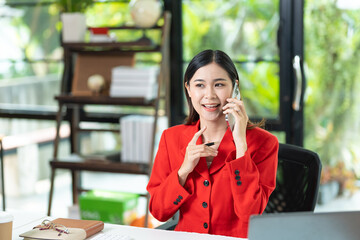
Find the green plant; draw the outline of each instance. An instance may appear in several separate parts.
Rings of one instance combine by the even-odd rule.
[[[55,0],[56,4],[60,9],[61,12],[79,12],[84,13],[88,7],[92,6],[94,3],[94,1],[92,0]]]

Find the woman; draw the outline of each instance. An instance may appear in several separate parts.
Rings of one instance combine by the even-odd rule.
[[[179,221],[175,230],[223,235],[238,237],[247,237],[248,223],[250,215],[262,213],[266,206],[271,192],[275,189],[278,147],[278,141],[276,137],[249,121],[242,100],[231,98],[234,87],[238,85],[239,78],[235,66],[229,57],[222,51],[205,50],[194,57],[189,64],[184,77],[184,83],[186,96],[189,107],[189,115],[184,125],[174,126],[164,131],[160,141],[152,172],[147,188],[150,194],[150,211],[154,217],[161,221],[167,221],[176,211],[180,210]],[[235,123],[232,131],[225,119],[225,114],[234,116]]]

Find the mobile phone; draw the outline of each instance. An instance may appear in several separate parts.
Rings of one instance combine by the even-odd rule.
[[[230,127],[230,128],[232,132],[234,127],[235,121],[234,116],[231,114],[226,114],[225,116],[225,120],[226,120],[229,127]],[[241,98],[239,86],[237,82],[236,82],[234,86],[234,88],[232,94],[232,98],[234,98],[240,100],[241,100]]]

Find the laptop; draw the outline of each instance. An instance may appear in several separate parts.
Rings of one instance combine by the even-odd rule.
[[[348,212],[324,212],[320,213],[306,212],[284,213],[257,215],[251,216],[249,225],[248,238],[250,240],[330,240],[360,240],[360,211],[350,211]]]

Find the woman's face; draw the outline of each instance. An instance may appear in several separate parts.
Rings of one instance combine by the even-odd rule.
[[[227,73],[224,69],[217,64],[213,62],[200,68],[195,72],[194,76],[190,79],[189,84],[185,84],[188,93],[194,108],[199,115],[201,121],[215,121],[224,118],[222,107],[227,103],[226,99],[231,97],[232,89],[232,82]]]

